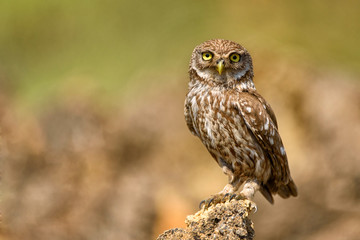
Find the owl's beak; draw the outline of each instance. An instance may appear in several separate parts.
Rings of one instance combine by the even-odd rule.
[[[216,69],[220,75],[221,75],[224,69],[224,61],[225,60],[221,59],[217,61]]]

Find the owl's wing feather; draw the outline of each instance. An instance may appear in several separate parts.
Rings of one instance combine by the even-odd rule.
[[[243,92],[240,93],[236,103],[234,103],[234,107],[238,109],[239,113],[243,118],[247,127],[254,136],[256,140],[268,157],[272,167],[272,174],[275,179],[274,179],[279,185],[288,183],[290,176],[286,153],[280,136],[277,128],[276,119],[274,123],[275,116],[272,110],[263,98],[259,99],[257,96],[250,93]]]
[[[275,124],[276,128],[278,128],[277,120],[274,112],[270,105],[271,104],[268,104],[266,100],[258,93],[255,91],[250,91],[252,92],[248,92],[253,95],[260,101],[264,108],[266,110],[274,124]]]

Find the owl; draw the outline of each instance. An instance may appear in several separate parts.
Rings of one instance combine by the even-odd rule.
[[[185,101],[184,112],[187,125],[192,134],[198,137],[205,146],[210,154],[228,177],[228,183],[223,190],[206,200],[205,204],[214,204],[234,198],[251,200],[259,190],[270,203],[274,202],[273,195],[277,194],[283,198],[287,198],[291,196],[297,196],[297,188],[291,177],[286,154],[278,129],[276,117],[271,107],[266,101],[256,90],[253,80],[253,70],[252,59],[248,51],[239,44],[232,41],[220,39],[215,39],[204,42],[195,48],[191,57],[189,69],[190,80],[188,85],[189,89]],[[238,195],[237,192],[243,184],[243,188]]]

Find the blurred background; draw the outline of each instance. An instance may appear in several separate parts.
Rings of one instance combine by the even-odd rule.
[[[221,190],[227,182],[227,178],[196,137],[191,135],[186,126],[183,115],[183,106],[188,80],[187,68],[193,47],[208,39],[223,38],[239,42],[247,48],[253,56],[256,88],[269,101],[277,115],[280,130],[288,155],[291,172],[299,191],[299,197],[284,200],[276,196],[274,205],[268,204],[259,193],[255,199],[259,211],[253,215],[257,239],[359,239],[360,232],[360,1],[261,1],[210,1],[200,0],[168,1],[164,0],[146,1],[103,0],[73,1],[18,0],[0,2],[0,93],[1,203],[0,240],[41,239],[153,239],[169,228],[184,227],[185,216],[196,212],[200,201]]]

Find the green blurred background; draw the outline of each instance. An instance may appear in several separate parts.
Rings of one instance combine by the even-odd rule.
[[[151,239],[170,227],[181,227],[186,216],[195,212],[199,201],[222,189],[227,180],[205,149],[186,129],[182,114],[188,79],[187,70],[191,52],[195,46],[208,39],[221,38],[233,40],[245,46],[253,56],[255,71],[255,83],[263,96],[269,100],[278,115],[281,133],[289,154],[290,168],[299,187],[299,198],[283,201],[277,198],[274,206],[269,206],[259,197],[259,212],[254,216],[255,230],[259,239],[339,239],[334,228],[350,233],[342,239],[351,239],[358,234],[360,190],[359,186],[360,116],[359,112],[360,40],[360,1],[263,1],[203,1],[168,1],[164,0],[150,1],[95,1],[61,1],[20,0],[0,2],[0,93],[2,148],[1,239]],[[274,217],[279,211],[283,212],[282,217]]]
[[[359,74],[360,64],[360,49],[358,45],[360,37],[360,7],[358,1],[229,1],[225,3],[218,1],[129,1],[19,1],[2,1],[0,8],[0,39],[1,67],[16,89],[16,96],[25,104],[40,104],[49,99],[64,84],[64,80],[78,76],[83,76],[87,82],[100,90],[99,97],[103,98],[124,93],[129,88],[136,86],[145,90],[148,85],[159,84],[173,78],[173,72],[184,75],[192,48],[206,39],[217,38],[238,40],[255,54],[263,51],[280,56],[317,65],[349,71]],[[150,82],[149,75],[155,76]]]

